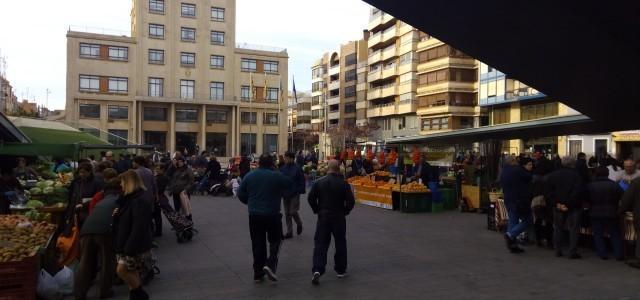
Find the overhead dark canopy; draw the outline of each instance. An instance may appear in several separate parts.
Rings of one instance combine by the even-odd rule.
[[[639,128],[640,124],[637,120],[640,109],[640,23],[640,1],[617,1],[613,2],[591,1],[523,1],[431,0],[427,1],[403,0],[363,0],[368,3],[439,39],[562,102],[590,117],[594,122],[588,126],[578,127],[571,133],[578,134],[583,130],[604,132]]]

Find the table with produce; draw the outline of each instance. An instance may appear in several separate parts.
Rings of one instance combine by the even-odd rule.
[[[13,213],[26,215],[29,219],[37,221],[48,221],[57,224],[65,211],[68,199],[68,187],[73,177],[72,173],[49,176],[45,179],[41,177],[37,180],[19,181],[25,188],[24,194],[11,197],[11,209]]]

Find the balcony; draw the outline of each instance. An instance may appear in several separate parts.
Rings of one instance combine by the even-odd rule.
[[[368,46],[369,48],[373,48],[378,45],[383,43],[387,43],[394,40],[398,37],[397,33],[399,29],[395,26],[393,26],[382,32],[379,32],[370,37],[368,41]]]
[[[383,70],[381,75],[381,79],[385,79],[389,78],[393,76],[397,76],[398,74],[398,68],[396,64],[391,64],[393,65],[389,65],[385,66]]]
[[[311,130],[312,126],[311,124],[306,123],[304,124],[297,124],[296,126],[296,130]]]
[[[382,60],[382,56],[383,54],[382,50],[378,50],[369,54],[368,61],[367,59],[368,65],[372,65]]]
[[[472,58],[468,58],[452,57],[448,56],[425,62],[419,62],[417,67],[417,71],[421,73],[428,72],[440,69],[444,67],[465,68],[477,68],[476,60]]]
[[[416,111],[416,100],[414,99],[407,99],[409,100],[404,100],[399,102],[397,112],[399,114],[404,114],[411,113]]]
[[[367,82],[373,82],[379,80],[382,76],[382,67],[379,67],[375,69],[369,71],[367,78]]]
[[[459,104],[457,105],[453,105],[448,101],[443,100],[442,102],[433,104],[428,106],[417,107],[416,111],[418,115],[424,115],[447,114],[469,116],[476,115],[480,113],[480,108],[474,105],[474,103],[468,103],[468,105]]]
[[[416,38],[404,43],[397,48],[397,52],[399,56],[400,55],[410,52],[416,51],[417,47],[417,43],[416,42],[418,41],[417,36]]]
[[[335,81],[331,81],[328,86],[328,89],[331,90],[339,89],[340,87],[340,80],[333,80]]]
[[[328,103],[326,104],[331,105],[335,105],[340,103],[340,96],[338,95],[330,98],[329,97],[327,101]]]
[[[420,50],[424,50],[438,46],[444,44],[443,42],[435,38],[432,37],[421,41],[420,40],[417,46],[417,49]]]
[[[302,117],[309,116],[309,118],[312,114],[311,110],[297,110],[297,117]]]
[[[372,17],[370,20],[369,24],[368,22],[367,30],[372,31],[389,23],[395,20],[396,19],[392,16],[383,12],[380,12],[370,17]]]
[[[385,61],[394,57],[397,57],[397,53],[395,45],[392,46],[387,48],[383,51],[382,52],[382,60]]]
[[[340,73],[340,66],[338,63],[337,65],[330,67],[328,74],[330,76],[335,75]]]
[[[417,80],[409,80],[407,81],[401,82],[398,87],[398,94],[401,95],[407,93],[415,92],[417,88]]]
[[[334,112],[330,112],[328,115],[328,119],[332,120],[335,119],[340,119],[340,111],[336,111]]]
[[[380,117],[394,115],[396,114],[396,107],[395,103],[388,103],[390,104],[378,105],[380,106],[370,107],[367,111],[367,117],[369,118],[376,117]]]
[[[362,61],[363,62],[358,62],[357,67],[357,73],[359,74],[364,73],[368,72],[367,71],[368,62]]]
[[[393,96],[398,94],[398,89],[395,83],[380,87],[379,87],[371,89],[367,94],[367,99],[369,100],[388,97]]]
[[[463,82],[441,81],[443,82],[428,85],[424,85],[418,86],[417,91],[418,95],[430,94],[434,94],[444,92],[476,92],[477,90],[476,83],[472,82]]]
[[[321,96],[322,96],[323,91],[321,90],[317,90],[319,91],[313,91],[311,94],[312,97]]]
[[[546,97],[547,96],[530,87],[525,87],[523,88],[507,91],[505,96],[507,101],[513,101],[526,100]]]
[[[357,111],[359,109],[365,109],[367,106],[367,102],[365,101],[357,101],[356,103],[356,107]]]
[[[399,28],[398,29],[398,36],[401,36],[413,30],[413,27],[406,23],[402,22]]]
[[[415,72],[417,69],[417,60],[415,60],[411,63],[405,63],[398,66],[398,74],[404,74],[410,72]]]

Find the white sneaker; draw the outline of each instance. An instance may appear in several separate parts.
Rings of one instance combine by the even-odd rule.
[[[337,276],[337,278],[341,278],[341,279],[346,277],[347,275],[346,271],[345,273],[339,273],[335,276]]]
[[[274,281],[278,281],[276,274],[267,266],[264,266],[263,269],[270,280],[276,282]]]
[[[321,282],[320,281],[321,274],[318,272],[314,272],[312,279],[312,284],[317,285]]]

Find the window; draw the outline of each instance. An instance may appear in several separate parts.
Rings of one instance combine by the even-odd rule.
[[[420,96],[418,99],[418,107],[431,107],[448,105],[455,106],[476,106],[476,93],[450,92],[447,93],[442,93],[434,94],[426,96]]]
[[[356,94],[356,86],[349,86],[344,88],[344,94],[345,98],[354,97]]]
[[[147,145],[151,145],[155,147],[157,151],[164,152],[166,148],[166,132],[152,131],[145,131],[144,134],[144,144]]]
[[[176,117],[176,122],[197,122],[198,120],[198,110],[196,109],[176,109],[176,114],[175,119]]]
[[[344,105],[344,113],[354,113],[356,110],[356,104],[354,103],[348,103]]]
[[[227,144],[226,139],[227,133],[206,133],[206,150],[214,155],[218,157],[222,157],[226,156],[226,152]]]
[[[84,75],[80,75],[80,90],[83,91],[99,91],[100,89],[100,83],[99,85],[100,80],[98,76]]]
[[[256,139],[257,135],[254,133],[242,133],[241,136],[241,154],[246,155],[255,154],[256,152]]]
[[[250,59],[244,59],[244,57],[241,61],[241,71],[248,71],[255,72],[257,69],[257,64],[256,60]]]
[[[569,155],[572,157],[577,157],[577,154],[581,152],[582,152],[582,140],[569,140]]]
[[[224,67],[224,56],[215,55],[211,55],[210,58],[210,67],[213,68],[223,69]]]
[[[357,76],[356,69],[351,69],[353,70],[346,71],[345,74],[345,82],[349,82],[357,80]]]
[[[278,73],[278,62],[274,61],[264,61],[264,72],[271,73]]]
[[[119,77],[109,77],[108,80],[108,91],[112,93],[126,93],[128,90],[128,80],[127,78]]]
[[[150,64],[163,64],[164,62],[164,50],[153,49],[149,49],[149,55],[148,59]]]
[[[423,131],[436,130],[444,130],[449,128],[449,120],[448,116],[443,118],[422,119],[422,129]]]
[[[324,109],[317,109],[312,111],[312,117],[313,119],[317,119],[324,118]]]
[[[195,66],[195,53],[181,52],[181,65],[185,66]]]
[[[218,31],[211,31],[211,44],[218,45],[224,45],[224,32]]]
[[[184,41],[195,41],[195,29],[193,28],[181,27],[181,40]]]
[[[224,98],[224,83],[222,82],[210,82],[210,99],[213,100],[223,100]]]
[[[108,118],[111,119],[127,119],[129,118],[128,111],[128,106],[109,105],[108,108]]]
[[[554,116],[558,115],[558,103],[542,103],[544,104],[522,105],[520,109],[521,115],[521,120],[524,121]]]
[[[399,59],[399,65],[402,65],[407,64],[413,62],[414,58],[413,59],[414,53],[415,52],[408,52],[408,53],[401,55]]]
[[[474,118],[472,117],[460,117],[460,127],[459,129],[473,128],[474,126]]]
[[[245,101],[249,101],[251,96],[250,95],[250,87],[248,86],[241,86],[241,100]]]
[[[181,16],[186,17],[195,17],[196,15],[196,5],[194,4],[185,3],[181,3]]]
[[[150,0],[149,4],[149,8],[150,12],[155,12],[164,13],[164,0]]]
[[[149,24],[149,36],[153,38],[164,38],[164,25],[158,24]]]
[[[510,121],[510,108],[497,108],[493,110],[493,125],[509,123]]]
[[[128,143],[128,130],[123,130],[109,129],[108,132],[109,133],[108,138],[108,142],[114,145],[127,145]]]
[[[257,122],[257,113],[255,112],[241,112],[241,123],[244,124],[256,124]]]
[[[148,90],[148,95],[151,97],[163,97],[163,82],[164,82],[163,78],[149,78],[148,85],[149,85]]]
[[[263,116],[263,124],[266,125],[277,125],[278,123],[278,113],[264,113]]]
[[[159,107],[144,107],[143,112],[143,119],[146,121],[166,121],[167,119],[167,108]]]
[[[224,21],[225,17],[225,9],[223,8],[215,7],[211,7],[211,20],[218,21]]]
[[[124,61],[128,60],[128,48],[126,47],[109,46],[108,49],[108,55],[109,59],[114,60],[120,60]]]
[[[276,134],[264,134],[263,137],[263,152],[268,153],[277,153],[278,151],[278,135]]]
[[[318,81],[320,82],[316,82],[312,83],[312,90],[313,92],[320,91],[324,86],[324,82],[322,81]]]
[[[354,65],[358,62],[357,61],[356,53],[354,53],[347,55],[345,58],[345,66],[349,66]]]
[[[180,94],[182,99],[194,99],[195,81],[193,80],[181,80],[180,83]]]
[[[277,88],[267,88],[266,93],[266,99],[264,99],[268,102],[277,102],[278,100],[278,95],[279,89]]]
[[[207,110],[206,113],[206,122],[213,123],[226,124],[227,122],[227,111],[221,110]]]
[[[99,58],[100,56],[100,45],[94,44],[92,44],[80,43],[80,57],[91,58]]]
[[[96,104],[80,104],[79,107],[79,114],[80,118],[88,118],[99,119],[100,117],[100,105]]]

